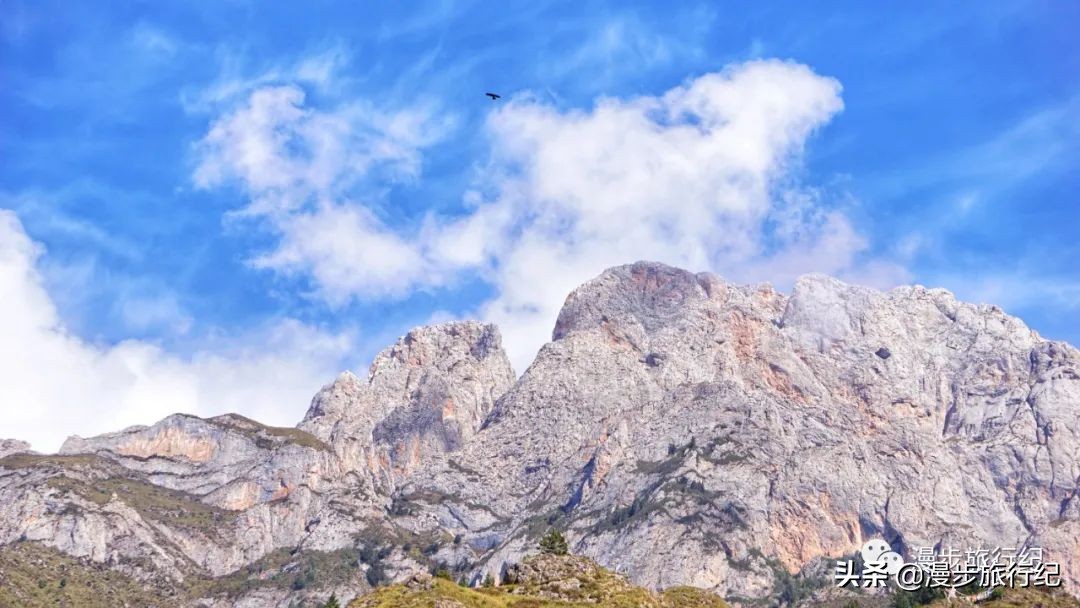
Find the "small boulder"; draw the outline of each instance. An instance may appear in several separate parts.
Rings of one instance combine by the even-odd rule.
[[[423,591],[431,589],[434,584],[434,580],[431,574],[421,571],[413,574],[404,583],[407,589],[418,591]]]

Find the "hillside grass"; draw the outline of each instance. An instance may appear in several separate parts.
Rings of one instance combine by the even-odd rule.
[[[222,427],[234,430],[252,439],[260,447],[271,450],[277,443],[293,444],[312,449],[333,453],[333,448],[317,437],[298,428],[269,426],[239,414],[224,414],[207,420]]]
[[[93,503],[103,505],[109,501],[114,493],[126,504],[133,508],[145,519],[166,523],[170,526],[195,530],[211,536],[219,535],[221,531],[235,520],[237,513],[201,502],[194,496],[136,479],[123,477],[111,477],[90,482],[61,475],[49,479],[46,483],[49,487],[76,494]]]
[[[685,587],[675,588],[658,595],[637,587],[616,590],[602,594],[605,598],[599,601],[590,595],[596,594],[597,589],[584,590],[578,599],[565,599],[533,595],[530,590],[513,585],[489,588],[466,588],[447,580],[435,579],[430,589],[422,590],[409,589],[403,585],[395,585],[379,589],[350,603],[348,608],[429,608],[433,606],[476,608],[579,608],[603,606],[613,608],[728,608],[721,598],[701,590]]]
[[[959,606],[977,606],[981,608],[1080,608],[1080,600],[1070,596],[1059,590],[1030,588],[1003,589],[1003,597],[973,604],[964,600],[955,600],[951,603],[947,600],[938,600],[931,604],[929,608],[955,608]]]
[[[0,458],[0,467],[16,470],[38,467],[53,467],[62,468],[85,467],[104,465],[105,461],[99,456],[91,454],[76,454],[70,455],[21,453],[17,453]]]
[[[352,551],[316,552],[293,556],[286,550],[278,551],[240,571],[217,579],[190,577],[182,584],[165,581],[140,582],[108,566],[67,556],[36,543],[18,542],[0,548],[0,608],[109,608],[120,606],[147,608],[175,608],[193,605],[195,598],[236,598],[255,589],[268,587],[298,591],[322,588],[325,583],[338,584],[358,575],[356,556]],[[603,568],[569,579],[563,575],[552,581],[485,588],[467,588],[441,578],[432,578],[429,584],[413,588],[400,584],[381,587],[349,603],[349,608],[594,608],[728,608],[720,597],[695,587],[674,587],[658,594],[629,584],[625,579]],[[1080,601],[1057,590],[1033,589],[1006,589],[1002,598],[973,604],[961,598],[951,604],[941,599],[929,604],[929,608],[979,607],[984,608],[1080,608]],[[805,608],[892,605],[887,596],[802,604]],[[310,600],[302,606],[317,606]]]
[[[625,578],[600,567],[589,559],[573,556],[558,557],[549,555],[526,558],[524,569],[509,579],[514,583],[493,587],[468,588],[438,577],[426,581],[415,580],[409,584],[384,587],[353,601],[349,608],[405,608],[438,606],[448,608],[569,608],[601,606],[615,608],[726,608],[726,603],[720,598],[703,590],[687,587],[672,588],[662,593],[656,593],[633,585]]]
[[[300,591],[332,586],[363,578],[357,551],[352,549],[343,549],[335,551],[308,551],[295,555],[288,549],[277,549],[259,560],[230,574],[221,577],[192,579],[185,584],[187,595],[193,598],[237,598],[253,590],[272,588],[284,590]]]
[[[142,608],[171,608],[185,605],[182,599],[171,588],[149,586],[104,565],[87,563],[34,543],[16,543],[0,548],[0,608],[114,608],[118,606],[138,606]]]
[[[181,583],[164,580],[139,581],[109,566],[71,557],[37,543],[17,542],[0,548],[0,608],[107,608],[126,606],[144,608],[171,608],[191,605],[199,598],[213,598],[229,602],[251,591],[269,588],[301,592],[341,584],[363,576],[355,551],[307,552],[293,557],[287,549],[273,552],[257,562],[226,576],[215,578],[190,575]]]

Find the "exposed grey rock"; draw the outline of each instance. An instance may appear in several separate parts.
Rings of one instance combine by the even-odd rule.
[[[230,510],[243,510],[260,503],[282,499],[298,487],[304,486],[318,492],[324,491],[342,474],[340,463],[329,446],[317,438],[298,429],[268,427],[234,414],[207,419],[178,414],[169,417],[150,427],[136,427],[88,439],[72,436],[61,446],[60,454],[96,454],[147,476],[147,482],[199,496],[204,502]]]
[[[623,593],[632,588],[631,584],[623,578],[606,573],[594,562],[587,558],[572,555],[560,556],[543,554],[528,557],[506,568],[503,583],[515,585],[511,593],[534,595],[565,601],[583,601],[603,606],[612,604],[612,597],[619,593]]]
[[[501,338],[495,326],[472,322],[453,322],[413,330],[375,358],[366,382],[347,372],[317,395],[299,427],[332,445],[349,470],[369,475],[385,488],[392,489],[430,458],[458,451],[472,438],[491,410],[495,401],[516,380],[509,361],[501,347]]]
[[[536,535],[551,522],[566,527],[574,549],[653,587],[690,584],[746,596],[762,595],[773,583],[767,556],[793,572],[813,558],[853,553],[868,538],[881,535],[898,547],[931,546],[942,541],[968,547],[1040,544],[1078,581],[1076,494],[1080,468],[1077,408],[1080,403],[1076,349],[1044,340],[996,307],[962,304],[945,291],[906,286],[884,294],[817,275],[802,278],[788,298],[767,287],[734,287],[709,274],[696,275],[652,263],[612,269],[570,294],[553,337],[518,383],[499,401],[486,427],[453,462],[413,480],[414,495],[441,497],[426,510],[452,533],[498,535],[489,571],[534,549]],[[884,345],[891,351],[887,360],[873,354]]]
[[[495,399],[515,379],[492,326],[466,322],[417,329],[375,359],[367,384],[347,372],[319,393],[303,426],[321,434],[332,444],[302,429],[268,427],[234,414],[207,419],[177,414],[149,427],[140,426],[92,438],[70,437],[58,456],[40,456],[0,462],[0,543],[29,540],[93,561],[112,563],[140,579],[220,576],[261,559],[284,546],[296,551],[332,551],[353,547],[379,553],[377,568],[392,580],[426,568],[402,548],[408,542],[430,545],[438,538],[403,534],[386,517],[392,486],[426,458],[458,449],[478,428]],[[206,604],[288,605],[301,594],[261,591],[243,600],[206,598]],[[367,577],[363,571],[358,582],[342,582],[338,597],[348,597],[367,588]]]
[[[610,269],[569,295],[548,343],[522,377],[515,380],[494,327],[468,321],[415,329],[376,358],[365,380],[347,372],[317,394],[298,429],[272,429],[235,416],[205,420],[182,416],[96,438],[68,440],[60,457],[15,456],[0,462],[0,544],[24,538],[150,576],[145,562],[173,577],[231,572],[285,546],[304,551],[378,548],[388,577],[403,581],[436,562],[462,565],[473,581],[510,571],[552,525],[564,530],[573,550],[652,588],[691,584],[729,595],[764,597],[773,587],[776,566],[795,573],[857,550],[867,538],[883,537],[899,550],[945,543],[967,548],[1038,545],[1062,565],[1071,590],[1080,584],[1080,353],[1064,343],[1047,341],[996,307],[961,303],[945,290],[906,286],[884,293],[815,275],[800,278],[789,297],[763,286],[734,286],[709,273],[695,274],[658,264],[641,263]],[[220,519],[206,529],[170,520],[140,501],[155,488],[176,493],[154,499]],[[247,599],[273,606],[288,600],[263,589]],[[364,582],[340,582],[337,589],[359,591]],[[116,487],[116,497],[87,490]]]
[[[28,452],[30,451],[30,444],[24,441],[9,439],[0,439],[0,458],[13,454]]]

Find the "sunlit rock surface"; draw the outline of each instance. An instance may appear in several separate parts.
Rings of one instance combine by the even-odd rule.
[[[515,379],[495,327],[470,321],[417,328],[377,356],[365,379],[346,372],[318,393],[297,429],[274,429],[234,415],[205,420],[177,414],[156,424],[89,439],[71,438],[57,457],[18,453],[26,447],[0,442],[0,544],[30,541],[114,567],[144,581],[161,574],[179,581],[226,575],[250,578],[239,599],[206,587],[207,602],[254,601],[284,606],[306,591],[270,585],[282,577],[302,577],[305,556],[352,555],[349,574],[312,583],[348,595],[441,563],[470,581],[502,576],[552,526],[564,530],[573,550],[650,588],[697,585],[730,597],[767,597],[779,568],[794,572],[822,559],[854,553],[868,538],[883,537],[899,551],[942,543],[960,547],[1043,546],[1048,559],[1062,563],[1071,590],[1080,583],[1080,354],[1068,344],[1047,341],[995,306],[962,303],[945,290],[906,286],[884,293],[820,276],[801,277],[790,295],[647,262],[613,268],[569,294],[548,343],[522,377]]]

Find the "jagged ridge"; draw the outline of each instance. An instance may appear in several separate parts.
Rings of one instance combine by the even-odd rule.
[[[515,379],[493,326],[468,321],[415,329],[377,357],[366,380],[346,372],[317,395],[298,429],[271,429],[235,416],[203,420],[187,416],[65,445],[66,458],[9,456],[0,460],[0,544],[28,539],[147,580],[161,572],[176,580],[232,573],[283,548],[295,553],[353,551],[360,579],[319,581],[343,596],[441,564],[475,582],[521,560],[551,525],[565,531],[574,549],[652,589],[692,584],[731,597],[767,597],[783,571],[807,570],[824,558],[850,554],[869,537],[882,536],[900,550],[946,542],[959,546],[1042,545],[1063,567],[1072,589],[1080,579],[1080,482],[1080,355],[1067,344],[1046,341],[996,307],[964,304],[944,290],[904,287],[884,293],[819,276],[802,277],[789,297],[766,286],[743,287],[658,264],[640,263],[611,269],[570,294],[548,344],[521,378]],[[161,515],[193,502],[214,510],[212,531],[185,525]],[[261,605],[287,605],[293,593],[260,597]],[[115,496],[87,495],[87,487],[119,487]],[[125,490],[157,487],[173,494]]]

